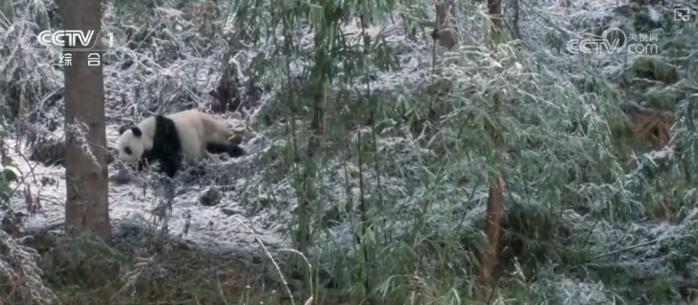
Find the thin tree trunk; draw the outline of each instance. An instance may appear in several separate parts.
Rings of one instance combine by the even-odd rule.
[[[487,1],[488,5],[488,12],[493,23],[496,31],[501,31],[503,27],[502,13],[501,4],[501,0],[489,0]]]
[[[67,233],[74,236],[88,232],[95,233],[107,242],[111,242],[108,208],[108,184],[107,179],[105,121],[103,75],[102,66],[87,66],[88,51],[69,51],[72,55],[72,65],[65,67],[65,118],[66,154],[65,158],[67,190],[65,225]],[[100,31],[101,0],[58,0],[59,8],[64,24],[64,29],[88,31],[93,29],[96,35]]]
[[[487,208],[485,231],[488,241],[488,247],[480,254],[480,262],[477,273],[477,281],[483,294],[487,299],[491,299],[494,291],[495,284],[493,280],[493,274],[498,263],[499,257],[498,258],[501,230],[501,224],[504,213],[504,202],[505,182],[503,176],[503,169],[499,168],[490,187]],[[491,126],[491,135],[495,150],[500,154],[505,154],[505,144],[502,133],[499,129],[501,125],[500,115],[502,106],[502,99],[499,94],[494,94],[493,99],[494,106],[493,109],[496,123]]]
[[[522,36],[520,30],[519,23],[520,15],[520,11],[519,0],[513,0],[513,6],[514,14],[512,22],[513,24],[513,30],[514,34],[517,39],[522,39]]]
[[[487,288],[486,295],[492,294],[491,288],[493,283],[493,279],[492,275],[498,262],[498,254],[501,231],[501,222],[504,215],[504,195],[505,189],[504,180],[500,171],[496,176],[490,187],[489,192],[485,229],[488,241],[488,245],[484,252],[482,253],[478,273],[478,281],[482,288]]]

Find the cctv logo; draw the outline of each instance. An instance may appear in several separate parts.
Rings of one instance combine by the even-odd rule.
[[[37,38],[39,43],[44,46],[48,46],[65,47],[65,50],[89,50],[94,44],[93,39],[95,32],[94,30],[88,30],[86,33],[80,30],[60,30],[52,33],[50,30],[46,30],[41,32],[40,32]],[[79,41],[80,46],[77,45]]]
[[[627,40],[625,34],[620,28],[612,27],[603,32],[601,36],[603,38],[591,39],[573,39],[567,42],[567,48],[570,53],[575,54],[584,53],[584,54],[607,53],[617,53],[625,48]]]

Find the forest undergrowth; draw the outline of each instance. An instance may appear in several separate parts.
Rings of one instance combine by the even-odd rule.
[[[35,36],[41,29],[61,27],[53,0],[18,0],[0,12],[0,107],[3,111],[0,190],[3,231],[0,236],[0,304],[165,304],[694,304],[698,298],[698,197],[694,173],[698,167],[698,136],[695,131],[697,93],[696,22],[676,23],[671,6],[591,0],[574,3],[519,0],[505,11],[506,29],[495,32],[484,3],[455,0],[448,9],[421,1],[281,1],[255,0],[190,2],[174,0],[143,2],[121,0],[106,2],[102,27],[114,33],[116,44],[109,48],[104,72],[109,142],[120,126],[150,115],[198,107],[212,110],[236,125],[249,156],[239,161],[216,158],[201,166],[215,168],[199,179],[186,173],[167,186],[154,176],[136,180],[111,206],[134,199],[131,193],[151,192],[155,215],[137,224],[122,219],[114,222],[114,245],[105,245],[91,237],[69,240],[55,227],[31,232],[14,226],[7,215],[42,214],[42,209],[28,211],[27,200],[45,181],[17,170],[14,150],[23,150],[36,163],[45,162],[36,147],[60,149],[63,121],[63,73],[56,61],[59,51],[38,45]],[[181,221],[174,197],[201,198],[199,193],[216,194],[222,208],[213,210],[252,240],[245,251],[207,249],[184,238],[193,220]],[[602,53],[572,54],[566,42],[600,33],[613,26],[629,34],[657,34],[659,54]],[[484,228],[492,181],[503,180],[504,221],[492,289],[484,294],[476,277],[488,240]],[[283,238],[267,238],[259,224],[283,227]],[[698,9],[689,1],[676,1],[673,5]],[[119,171],[119,162],[113,162],[109,172]],[[6,143],[27,143],[21,149]]]

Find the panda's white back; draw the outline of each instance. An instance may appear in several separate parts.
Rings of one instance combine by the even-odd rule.
[[[198,110],[187,110],[165,116],[174,121],[180,141],[183,154],[188,159],[198,160],[205,156],[206,141],[205,143],[206,136],[201,114]]]
[[[192,109],[171,114],[166,116],[174,122],[176,126],[184,156],[190,159],[200,159],[207,155],[207,144],[212,143],[227,144],[230,138],[233,134],[227,127],[225,123],[205,113]]]

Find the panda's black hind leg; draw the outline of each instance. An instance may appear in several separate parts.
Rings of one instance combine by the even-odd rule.
[[[242,148],[237,145],[233,144],[229,144],[228,146],[227,153],[232,157],[239,157],[245,154],[245,152]]]
[[[219,154],[227,152],[227,145],[218,143],[208,142],[206,148],[209,153],[215,154]]]
[[[207,145],[207,151],[210,153],[217,154],[226,153],[232,157],[238,157],[244,155],[245,151],[237,145],[232,143],[224,144],[212,142],[208,142]]]

